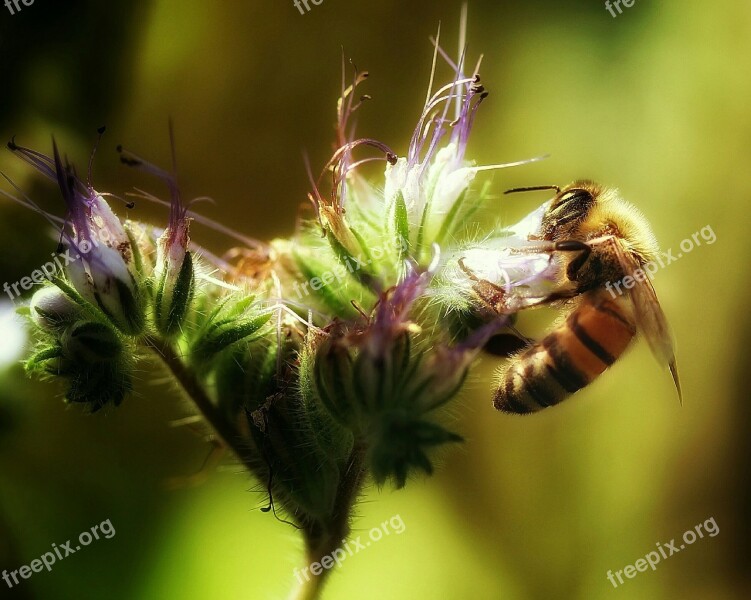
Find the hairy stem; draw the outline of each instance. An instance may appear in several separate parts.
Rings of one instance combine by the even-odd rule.
[[[352,510],[365,480],[365,456],[366,448],[364,444],[356,444],[351,453],[339,484],[331,516],[326,522],[316,521],[304,524],[301,530],[305,541],[307,567],[297,576],[299,583],[293,591],[290,600],[318,600],[329,570],[324,568],[317,576],[311,572],[310,565],[321,560],[338,548],[349,533],[349,526]],[[195,376],[169,344],[157,338],[149,336],[145,340],[146,345],[155,353],[179,383],[205,420],[210,424],[223,443],[232,450],[250,472],[255,473],[258,467],[254,460],[244,449],[242,436],[238,429],[219,411]]]
[[[305,525],[302,530],[306,547],[306,564],[302,573],[297,576],[301,584],[293,590],[290,600],[315,600],[319,598],[330,569],[322,569],[319,575],[311,573],[310,564],[319,563],[326,556],[331,555],[333,551],[340,547],[350,530],[350,521],[352,510],[363,485],[366,473],[365,464],[365,445],[357,444],[352,451],[338,488],[333,511],[330,519],[326,523],[314,522]]]
[[[192,401],[201,415],[212,427],[223,444],[233,452],[249,472],[256,473],[257,463],[244,448],[243,436],[233,423],[229,421],[221,411],[214,404],[199,381],[174,350],[171,345],[157,338],[149,336],[145,340],[146,345],[151,348],[179,383],[185,393]]]

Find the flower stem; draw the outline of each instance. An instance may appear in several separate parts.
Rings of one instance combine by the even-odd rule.
[[[146,346],[150,347],[179,383],[185,393],[192,401],[202,416],[212,427],[223,444],[233,452],[249,472],[255,473],[258,465],[254,458],[250,456],[244,448],[243,437],[239,430],[221,412],[212,401],[201,384],[192,372],[185,364],[169,343],[148,335],[145,339]]]
[[[322,596],[320,596],[323,586],[323,577],[319,576],[311,576],[307,579],[302,579],[298,586],[294,588],[288,600],[317,600]]]
[[[351,453],[338,488],[333,511],[330,519],[325,523],[315,521],[305,525],[302,530],[306,548],[306,569],[300,577],[307,577],[293,590],[290,600],[318,600],[330,569],[322,569],[319,575],[314,575],[309,566],[314,563],[320,563],[324,557],[330,555],[341,546],[349,532],[352,509],[362,488],[366,476],[365,459],[366,446],[360,443],[355,445]]]
[[[349,526],[352,509],[364,483],[366,473],[365,462],[366,445],[359,443],[353,448],[339,484],[332,513],[327,521],[315,521],[304,524],[301,530],[305,541],[307,568],[298,578],[300,582],[291,593],[290,600],[319,600],[329,569],[322,569],[318,576],[311,573],[310,564],[320,561],[340,547],[350,530]],[[258,464],[243,448],[243,438],[238,429],[219,411],[195,376],[169,343],[148,335],[144,342],[158,357],[179,383],[205,420],[211,425],[222,442],[234,452],[249,472],[256,473]]]

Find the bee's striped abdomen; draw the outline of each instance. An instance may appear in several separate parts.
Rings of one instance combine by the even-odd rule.
[[[517,356],[502,374],[499,387],[494,398],[494,407],[505,412],[524,414],[537,411],[556,404],[590,383],[621,355],[636,333],[635,326],[617,303],[606,297],[600,292],[592,292],[584,297],[579,305],[561,326],[548,334],[538,343]]]

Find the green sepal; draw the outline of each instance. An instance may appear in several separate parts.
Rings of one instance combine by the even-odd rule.
[[[25,371],[30,374],[35,373],[43,373],[51,375],[62,375],[67,374],[59,371],[64,357],[62,349],[59,345],[45,348],[36,352],[24,362]]]
[[[165,270],[157,285],[154,303],[155,313],[155,323],[159,332],[166,337],[169,338],[180,332],[188,314],[195,293],[195,275],[194,271],[192,253],[186,252],[178,275],[171,290],[165,290],[169,274]]]
[[[400,251],[399,256],[399,262],[402,263],[410,256],[410,243],[409,218],[405,200],[401,189],[396,196],[394,208],[394,229],[396,237],[395,241]]]
[[[351,318],[357,316],[357,312],[349,301],[344,300],[343,296],[336,293],[335,289],[330,285],[325,285],[316,290],[311,290],[310,294],[320,301],[327,310],[344,318]],[[330,270],[313,259],[306,257],[296,250],[293,250],[293,254],[297,268],[299,269],[302,279],[309,282],[320,275],[317,274]],[[357,285],[360,289],[355,293],[359,295],[362,289],[357,282]],[[356,297],[353,293],[351,297]]]
[[[382,285],[378,276],[370,270],[369,266],[373,259],[361,261],[357,259],[344,247],[330,230],[327,230],[326,235],[332,250],[337,259],[358,282],[365,287],[372,290],[376,290],[381,289]]]
[[[457,434],[449,431],[437,424],[415,417],[404,412],[395,412],[383,415],[374,426],[370,436],[369,450],[367,458],[376,484],[380,486],[385,484],[388,479],[392,479],[398,489],[404,487],[411,472],[418,470],[430,475],[433,471],[433,467],[427,455],[427,450],[444,444],[462,442],[463,438]]]
[[[210,325],[196,341],[191,350],[191,359],[198,364],[207,363],[228,347],[242,340],[249,342],[259,335],[263,327],[270,319],[273,314],[270,310],[249,318],[233,318],[223,319]]]
[[[130,226],[125,223],[124,230],[129,240],[133,261],[134,271],[140,278],[145,278],[143,258],[141,250],[136,241]]]

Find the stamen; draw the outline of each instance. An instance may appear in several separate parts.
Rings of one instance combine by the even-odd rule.
[[[43,216],[60,235],[57,248],[58,255],[64,251],[63,236],[69,244],[74,244],[65,231],[67,220],[51,214],[45,211],[16,184],[4,173],[0,171],[0,174],[24,198],[24,201],[0,189],[0,195],[1,195]]]
[[[246,236],[210,218],[204,216],[191,210],[186,210],[185,215],[193,220],[230,237],[252,248],[264,248],[268,246],[266,243]],[[165,206],[171,206],[170,202],[161,199],[138,188],[134,188],[139,194],[127,193],[126,195],[143,199],[158,204]],[[211,198],[205,197],[200,197],[193,200],[212,200]]]
[[[513,162],[500,164],[475,167],[466,167],[471,171],[477,172],[502,169],[512,167],[519,166],[536,162],[549,158],[551,154],[546,154],[540,156]]]
[[[129,201],[115,194],[106,192],[96,192],[99,196],[112,198],[116,199],[121,202],[125,205],[127,209],[131,209],[135,208],[135,201]]]
[[[99,145],[101,141],[102,137],[106,130],[106,126],[103,126],[97,129],[98,135],[97,139],[92,150],[89,161],[88,170],[88,177],[87,182],[89,191],[93,192],[92,174],[93,168],[93,162]]]
[[[466,38],[467,34],[468,12],[468,7],[466,2],[464,2],[461,9],[459,33],[458,50],[460,57],[459,69],[456,71],[458,76],[462,66],[463,66],[464,58],[466,54],[467,45]],[[461,108],[457,102],[455,110],[455,116],[458,120],[461,112]]]
[[[36,151],[20,146],[15,143],[15,135],[8,143],[7,147],[16,154],[23,160],[41,172],[53,181],[57,181],[57,177],[55,172],[54,163],[50,157]]]
[[[430,99],[435,76],[437,59],[438,49],[438,45],[440,41],[441,25],[440,20],[439,22],[433,56],[432,60],[431,73],[425,103],[426,106],[429,103]]]
[[[307,174],[313,190],[313,194],[309,193],[307,195],[313,206],[316,218],[318,220],[321,227],[323,230],[323,223],[321,219],[320,207],[323,202],[323,199],[318,188],[318,186],[314,178],[308,155],[304,152],[303,157]]]

